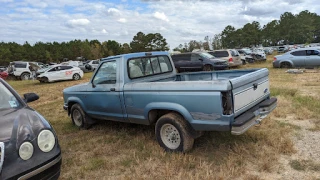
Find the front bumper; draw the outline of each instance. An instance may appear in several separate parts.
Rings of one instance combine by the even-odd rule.
[[[245,132],[251,127],[255,125],[260,123],[264,118],[276,108],[277,104],[277,98],[271,98],[266,100],[265,100],[260,103],[244,113],[236,118],[234,122],[232,123],[231,134],[235,135],[239,135],[244,133]]]
[[[68,105],[64,104],[63,107],[64,110],[68,110]]]
[[[36,180],[37,179],[47,179],[54,180],[59,178],[60,174],[62,159],[60,154],[59,156],[54,159],[46,164],[24,175],[18,178],[18,180],[24,180],[28,179],[28,180],[32,179]]]

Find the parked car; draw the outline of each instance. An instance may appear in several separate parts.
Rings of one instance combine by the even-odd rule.
[[[274,57],[273,66],[275,68],[283,68],[302,67],[310,68],[319,67],[320,65],[320,47],[311,47],[307,48],[303,48],[295,49],[282,55],[278,55]]]
[[[36,111],[27,105],[27,103],[37,100],[39,96],[33,93],[24,94],[24,99],[20,98],[17,92],[8,84],[0,78],[0,147],[0,180],[15,179],[58,179],[60,174],[61,160],[61,152],[58,140],[54,130],[48,121]]]
[[[228,61],[229,68],[230,67],[236,67],[241,65],[244,64],[242,60],[241,59],[240,55],[236,50],[232,49],[228,49],[224,50],[220,50],[210,51],[208,53],[216,57],[217,58],[222,59]]]
[[[208,53],[204,52],[193,52],[189,53],[183,53],[171,55],[173,61],[177,72],[192,71],[206,71],[219,70],[223,70],[228,68],[228,64],[227,61],[220,59],[217,58]]]
[[[289,51],[287,47],[283,46],[279,46],[277,49],[277,52],[280,53],[285,53]]]
[[[203,131],[228,131],[235,136],[243,133],[266,117],[277,106],[277,98],[270,98],[269,75],[268,68],[218,71],[208,72],[193,72],[176,74],[173,63],[168,52],[148,52],[146,53],[136,53],[114,56],[103,59],[89,82],[67,88],[63,90],[64,103],[63,107],[71,117],[72,122],[75,126],[86,128],[93,124],[95,119],[116,121],[149,125],[155,125],[156,138],[160,146],[169,151],[188,151],[193,147],[194,139],[201,136]]]
[[[7,67],[5,66],[0,66],[0,72],[8,70],[7,69]]]
[[[87,64],[89,64],[93,69],[93,71],[95,71],[99,65],[100,61],[98,60],[89,60]]]
[[[0,78],[5,79],[9,76],[8,75],[7,71],[3,71],[1,72],[0,70]]]
[[[9,64],[8,71],[9,75],[16,77],[17,79],[26,80],[30,79],[32,76],[32,72],[36,72],[36,71],[41,68],[39,66],[35,64],[30,62],[18,61],[14,61]]]
[[[50,68],[49,68],[45,71],[39,75],[37,77],[37,81],[38,79],[41,83],[44,82],[49,82],[65,80],[78,80],[82,78],[83,76],[83,71],[78,67],[71,66],[65,65],[55,65]]]
[[[85,73],[94,71],[94,68],[89,64],[85,62],[79,62],[79,66],[78,67]]]

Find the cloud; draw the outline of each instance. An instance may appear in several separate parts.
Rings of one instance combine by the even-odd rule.
[[[105,34],[109,34],[108,33],[105,29],[102,29],[101,33]]]
[[[168,22],[169,20],[166,15],[162,12],[160,13],[161,12],[156,12],[152,15],[157,19],[158,19]]]
[[[118,9],[114,8],[110,8],[107,10],[107,14],[111,16],[120,16],[121,14],[121,13]]]
[[[85,26],[89,24],[91,22],[87,19],[73,19],[71,20],[70,20],[66,23],[68,27],[74,28],[75,27],[81,26]]]
[[[125,23],[128,21],[124,18],[120,18],[118,21],[118,22]]]

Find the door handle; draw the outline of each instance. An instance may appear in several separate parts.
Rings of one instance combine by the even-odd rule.
[[[115,91],[115,88],[110,88],[110,91]]]

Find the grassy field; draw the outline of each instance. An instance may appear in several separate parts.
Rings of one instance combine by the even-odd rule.
[[[287,74],[284,69],[272,69],[272,57],[270,56],[266,62],[258,64],[248,64],[241,68],[266,67],[270,69],[270,83],[272,95],[278,97],[278,107],[271,115],[266,118],[260,126],[252,128],[244,134],[239,136],[233,136],[228,132],[208,132],[195,141],[194,149],[188,154],[170,153],[165,153],[155,140],[154,127],[113,122],[102,122],[87,130],[80,130],[72,125],[70,118],[63,109],[63,103],[62,90],[67,87],[84,82],[88,82],[92,74],[88,72],[81,81],[70,81],[42,84],[37,81],[8,81],[21,95],[28,92],[34,92],[41,96],[39,100],[29,104],[39,112],[52,124],[58,135],[63,155],[62,171],[60,179],[220,179],[247,179],[251,180],[266,179],[283,179],[283,170],[288,168],[299,175],[303,174],[306,179],[319,179],[320,163],[313,160],[301,157],[293,159],[298,150],[295,146],[294,137],[298,136],[302,128],[299,124],[290,122],[290,120],[303,122],[307,120],[312,123],[308,130],[319,134],[320,128],[319,124],[320,114],[320,84],[319,73]],[[282,162],[283,157],[289,159],[287,164]]]

